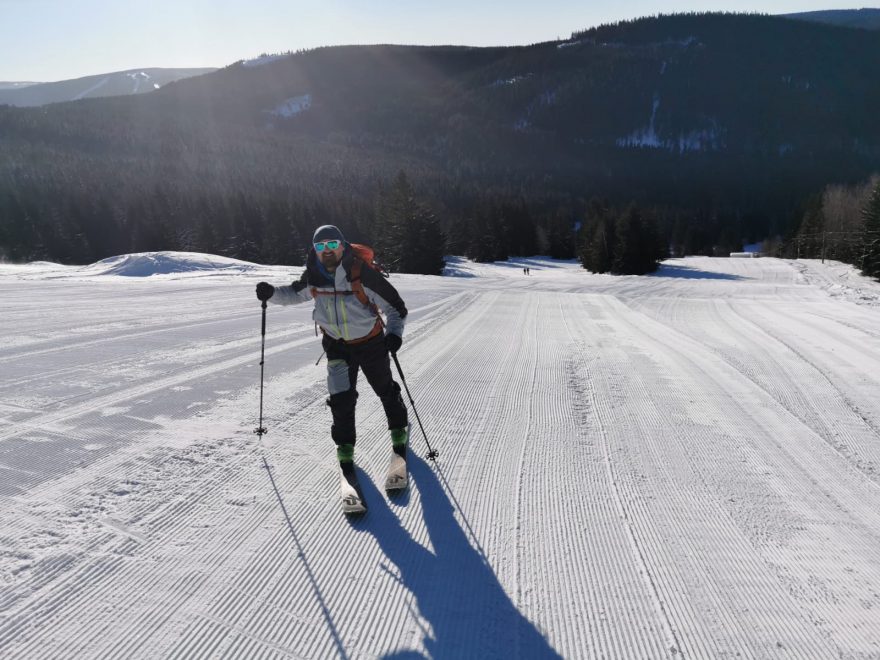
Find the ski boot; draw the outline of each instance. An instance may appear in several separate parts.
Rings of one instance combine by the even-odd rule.
[[[357,479],[354,461],[354,447],[351,443],[337,446],[337,456],[341,470],[340,495],[343,511],[347,515],[361,515],[367,511],[365,500]]]
[[[386,475],[385,488],[389,493],[396,493],[402,491],[408,487],[408,475],[406,459],[407,454],[408,432],[408,426],[407,428],[395,429],[391,429],[392,445],[393,452]]]

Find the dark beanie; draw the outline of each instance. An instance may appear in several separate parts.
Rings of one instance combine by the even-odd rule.
[[[317,228],[313,236],[313,243],[330,240],[335,240],[345,241],[343,234],[336,226],[330,225],[324,225]]]

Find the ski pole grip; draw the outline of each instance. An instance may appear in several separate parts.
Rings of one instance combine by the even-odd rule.
[[[261,334],[265,337],[266,331],[266,317],[267,301],[263,300],[261,305],[262,309],[262,325]]]

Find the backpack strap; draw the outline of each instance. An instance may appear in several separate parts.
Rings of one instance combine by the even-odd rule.
[[[353,292],[359,301],[366,306],[373,307],[375,312],[375,307],[369,300],[364,290],[361,274],[364,263],[359,257],[355,256],[352,261],[351,276],[350,280]]]
[[[374,306],[366,295],[362,282],[361,274],[364,263],[361,259],[355,256],[353,258],[350,273],[350,281],[352,289],[351,293],[357,297],[358,301],[367,306],[372,307],[376,311]],[[348,292],[343,292],[325,293],[318,290],[318,288],[313,286],[310,289],[311,296],[315,299],[320,295],[343,295]]]

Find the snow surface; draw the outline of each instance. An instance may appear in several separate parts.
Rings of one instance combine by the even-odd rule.
[[[94,92],[106,85],[110,81],[110,77],[105,77],[96,83],[85,90],[75,95],[72,100],[80,100],[87,97]]]
[[[242,65],[246,67],[253,67],[260,66],[286,58],[291,57],[289,53],[279,54],[269,55],[265,54],[258,57],[246,60],[242,60]]]
[[[134,86],[131,93],[134,94],[138,93],[142,82],[151,78],[147,73],[143,72],[130,72],[125,74],[134,82]]]
[[[518,83],[531,77],[533,74],[530,73],[522,75],[516,75],[510,78],[502,79],[498,79],[491,83],[489,87],[501,87],[514,85]]]
[[[669,145],[659,137],[655,129],[656,114],[660,104],[660,98],[656,94],[653,99],[651,115],[647,127],[636,130],[628,136],[617,140],[617,145],[623,147],[635,147],[664,148]]]
[[[288,118],[296,115],[310,108],[312,104],[312,94],[306,94],[287,99],[268,112],[273,115]]]
[[[30,279],[55,279],[59,278],[81,280],[93,278],[104,279],[108,276],[135,277],[159,277],[170,274],[176,280],[183,276],[197,277],[212,276],[218,274],[241,274],[251,272],[274,272],[272,268],[244,261],[216,255],[200,253],[160,251],[128,254],[108,258],[86,266],[67,266],[50,262],[40,261],[21,265],[0,263],[0,278],[4,275]]]
[[[657,111],[660,105],[660,96],[656,93],[653,98],[651,115],[647,126],[637,129],[627,136],[616,140],[617,146],[625,148],[640,148],[667,149],[681,154],[691,151],[717,150],[724,147],[724,142],[721,136],[723,132],[714,119],[709,119],[710,127],[701,129],[693,129],[686,133],[680,132],[677,139],[664,139],[658,133],[655,126]],[[664,73],[666,64],[664,61],[660,74]],[[682,41],[683,46],[688,44]]]
[[[392,275],[411,312],[400,360],[429,440],[441,453],[436,470],[422,458],[426,444],[414,425],[409,493],[391,501],[380,490],[391,448],[380,403],[363,382],[358,409],[358,463],[370,513],[350,522],[340,514],[324,378],[309,305],[267,309],[264,439],[258,440],[260,310],[253,291],[256,281],[290,282],[302,268],[261,266],[205,255],[157,253],[124,256],[82,268],[45,263],[0,266],[0,650],[1,657],[439,657],[880,658],[880,285],[835,262],[696,258],[671,260],[649,277],[590,275],[573,263],[534,258],[485,265],[452,258],[447,277]]]

